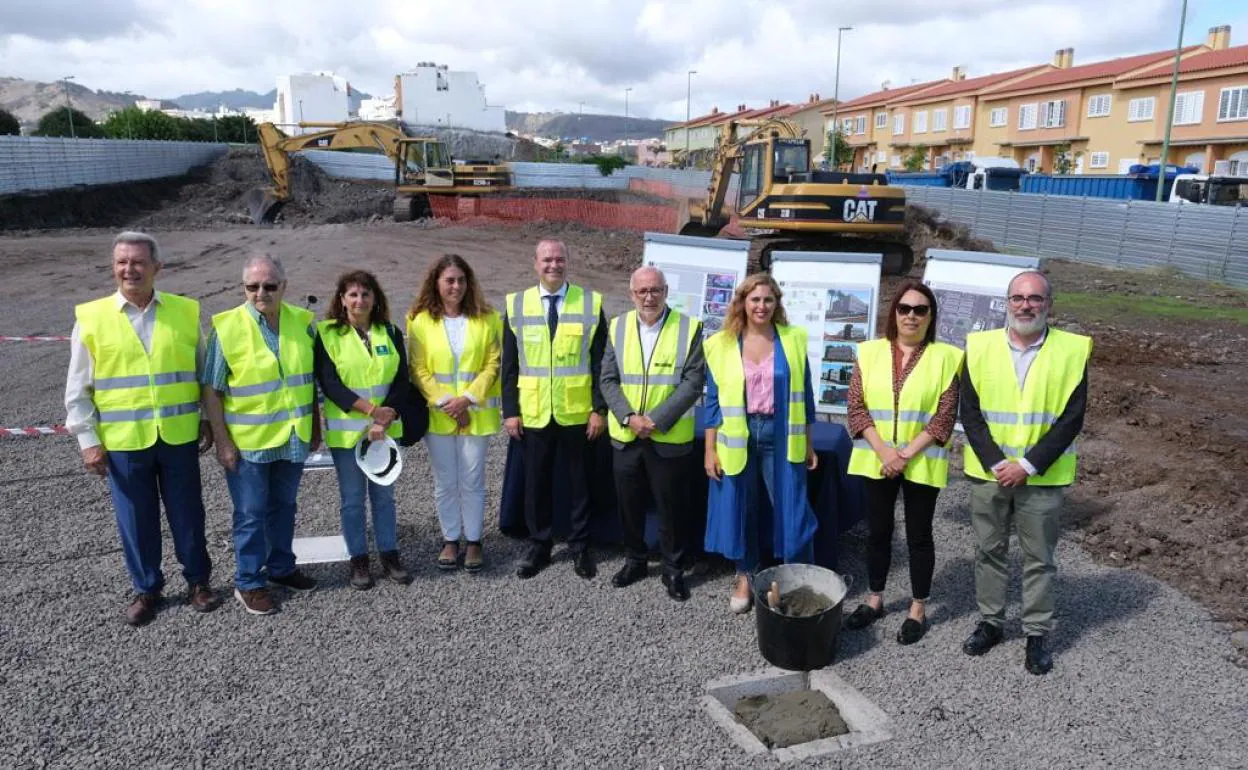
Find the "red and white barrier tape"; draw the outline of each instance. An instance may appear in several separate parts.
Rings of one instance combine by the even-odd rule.
[[[68,429],[63,425],[56,425],[54,426],[44,426],[17,428],[6,428],[0,427],[0,437],[8,436],[17,437],[35,437],[47,435],[69,435]]]
[[[0,336],[0,342],[59,342],[70,341],[72,337],[66,336]]]

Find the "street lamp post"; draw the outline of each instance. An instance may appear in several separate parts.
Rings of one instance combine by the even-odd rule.
[[[839,104],[839,71],[841,55],[841,40],[843,32],[853,30],[848,26],[838,27],[838,35],[834,87],[832,123],[833,123],[833,143],[831,155],[832,164],[834,168],[839,168],[839,160],[837,156],[837,139],[840,135],[837,117]]]
[[[690,70],[687,74],[687,112],[685,128],[685,145],[684,168],[688,168],[689,164],[690,142],[690,133],[689,123],[691,119],[691,81],[692,75],[697,74],[697,70]]]
[[[71,75],[63,78],[65,98],[66,98],[67,114],[71,138],[75,138],[75,134],[73,122],[72,107],[68,86],[70,80],[74,79],[75,76]]]
[[[1187,7],[1187,0],[1183,0],[1179,30],[1175,53],[1169,96],[1169,104],[1161,155],[1159,162],[1159,173],[1155,201],[1159,203],[1163,201],[1163,194],[1165,190],[1166,172],[1168,164],[1168,157],[1176,100],[1177,87]]]
[[[624,135],[624,145],[626,149],[629,136],[629,111],[628,107],[629,103],[629,93],[633,90],[632,87],[627,87],[624,92],[625,98],[625,111],[624,116],[625,120]]]

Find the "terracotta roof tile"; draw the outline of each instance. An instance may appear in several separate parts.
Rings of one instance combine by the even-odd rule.
[[[1088,80],[1114,78],[1150,64],[1172,59],[1173,53],[1163,51],[1125,57],[1043,72],[1000,90],[994,91],[993,96],[1032,89],[1065,85]],[[1184,52],[1194,51],[1201,46],[1190,46]]]
[[[995,73],[957,81],[950,81],[934,89],[917,94],[898,101],[904,102],[908,101],[912,102],[934,100],[965,94],[972,93],[1032,72],[1037,72],[1050,65],[1036,65],[1030,67],[999,73]]]
[[[1194,55],[1182,60],[1179,68],[1180,74],[1191,73],[1248,65],[1248,44]],[[1122,79],[1124,80],[1137,80],[1167,75],[1172,72],[1173,64],[1167,55],[1167,60],[1161,62],[1155,66]]]
[[[938,85],[949,81],[936,80],[873,92],[847,101],[841,102],[839,106],[838,111],[876,105],[895,100],[918,91]]]

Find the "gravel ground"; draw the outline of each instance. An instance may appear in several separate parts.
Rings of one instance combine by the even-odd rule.
[[[188,610],[169,541],[165,543],[169,600],[152,626],[130,630],[120,618],[129,595],[105,483],[83,474],[69,438],[0,440],[0,767],[475,765],[485,767],[758,767],[769,762],[747,757],[726,740],[697,705],[707,680],[763,668],[751,619],[727,612],[728,573],[695,580],[692,600],[680,606],[668,600],[656,578],[621,591],[609,586],[621,554],[605,551],[599,578],[582,582],[558,550],[555,566],[528,582],[513,577],[521,545],[498,534],[492,520],[486,536],[488,568],[480,575],[437,573],[432,564],[439,539],[425,450],[411,449],[398,487],[401,544],[417,580],[408,588],[386,583],[364,594],[348,588],[343,565],[312,566],[323,587],[310,595],[281,595],[284,611],[273,617],[249,617],[232,599],[210,616]],[[1009,640],[980,660],[965,657],[958,648],[975,621],[966,484],[958,482],[942,495],[936,533],[938,554],[931,632],[919,645],[903,649],[891,639],[904,613],[907,579],[901,541],[885,621],[865,632],[845,636],[837,672],[893,717],[896,738],[808,764],[812,766],[956,767],[999,766],[1244,767],[1242,732],[1248,713],[1248,672],[1233,665],[1226,630],[1191,600],[1141,573],[1099,566],[1070,542],[1061,546],[1055,672],[1041,679],[1025,673],[1017,621],[1008,626]],[[65,347],[48,344],[7,344],[0,352],[6,375],[0,394],[0,424],[60,423]],[[0,316],[5,334],[60,333],[73,297],[18,306],[12,274],[70,275],[65,260],[44,266],[6,264]],[[228,494],[215,460],[203,459],[214,585],[225,590],[232,574]],[[298,535],[337,533],[337,486],[331,470],[304,477]],[[857,600],[865,583],[861,532],[842,541]],[[488,511],[497,511],[503,445],[500,437],[490,451]],[[91,297],[101,288],[98,281],[76,292]],[[51,294],[35,280],[31,297]]]

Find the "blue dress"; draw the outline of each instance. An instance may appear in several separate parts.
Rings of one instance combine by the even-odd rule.
[[[703,549],[726,556],[753,571],[761,560],[760,545],[770,541],[770,555],[787,563],[814,563],[814,538],[818,521],[807,497],[807,471],[803,462],[788,463],[784,428],[788,423],[788,399],[791,370],[777,337],[774,358],[774,423],[778,428],[773,462],[774,506],[762,486],[761,473],[757,462],[750,462],[741,474],[709,480],[707,523]],[[706,373],[705,419],[707,428],[718,428],[723,422],[719,404],[718,386],[708,365]],[[805,369],[806,423],[814,423],[815,408],[809,367]],[[748,511],[748,500],[752,497],[757,500],[757,510]]]

